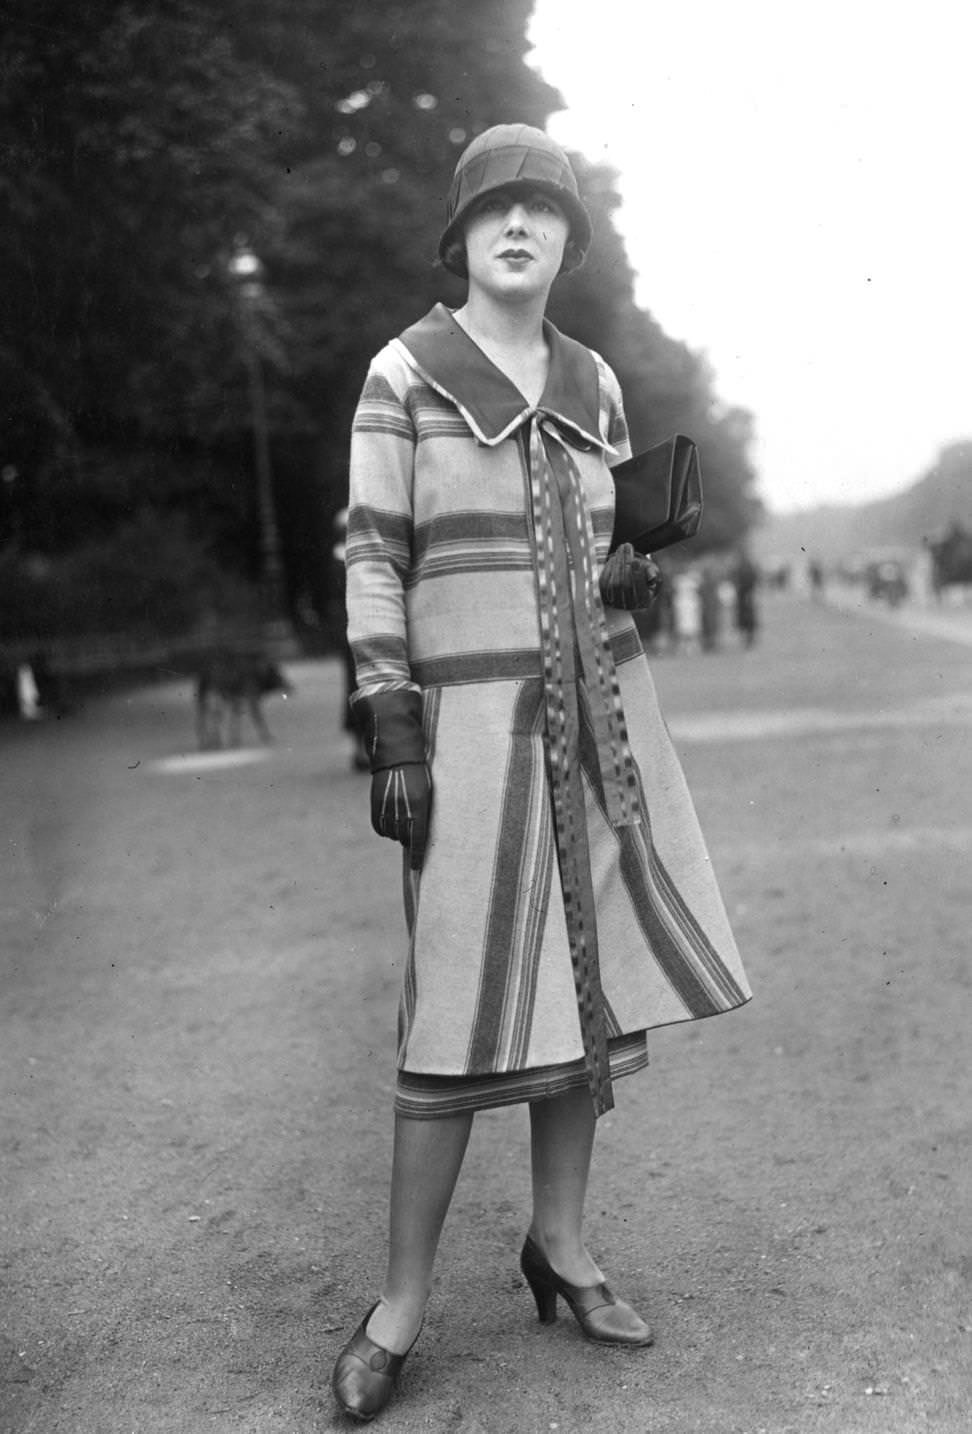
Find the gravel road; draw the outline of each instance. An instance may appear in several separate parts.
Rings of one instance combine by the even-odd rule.
[[[658,659],[654,669],[756,993],[745,1011],[653,1034],[651,1069],[618,1086],[618,1109],[601,1122],[590,1201],[589,1243],[614,1285],[652,1317],[659,1341],[649,1352],[604,1351],[584,1343],[572,1321],[540,1328],[515,1261],[529,1210],[526,1113],[518,1108],[479,1116],[444,1241],[428,1324],[381,1428],[406,1434],[647,1434],[965,1434],[972,1425],[972,1083],[969,1054],[972,809],[972,648],[926,631],[781,595],[767,600],[757,649]],[[267,705],[276,744],[219,764],[194,756],[189,690],[178,680],[99,700],[58,723],[0,726],[0,808],[3,818],[0,1188],[0,1432],[10,1434],[302,1434],[341,1428],[327,1387],[333,1357],[380,1282],[390,1144],[394,1022],[403,948],[397,850],[370,833],[366,779],[352,773],[339,720],[339,669],[330,662],[291,664],[297,696]]]

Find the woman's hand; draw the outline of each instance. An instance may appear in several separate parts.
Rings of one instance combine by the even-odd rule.
[[[650,607],[662,584],[663,578],[661,571],[651,558],[637,553],[631,543],[622,543],[608,558],[601,572],[599,582],[602,599],[606,604],[627,611],[645,610]]]
[[[432,794],[431,777],[426,763],[407,763],[375,772],[372,777],[371,816],[373,829],[381,836],[400,842],[409,849],[410,865],[414,871],[423,866],[428,833]]]
[[[403,689],[355,696],[354,707],[364,718],[366,747],[372,771],[371,809],[372,827],[378,835],[400,842],[409,849],[411,869],[419,870],[424,862],[432,803],[432,780],[427,761],[422,721],[422,700],[420,692]]]

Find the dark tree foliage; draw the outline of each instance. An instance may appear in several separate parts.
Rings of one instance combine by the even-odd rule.
[[[98,538],[145,506],[189,513],[239,565],[255,551],[246,352],[256,350],[267,382],[276,488],[292,590],[318,569],[330,514],[344,499],[348,422],[370,355],[438,298],[458,303],[463,287],[433,263],[449,179],[461,147],[485,126],[512,118],[543,126],[561,99],[525,62],[531,0],[368,0],[7,0],[0,23],[0,424],[0,544],[51,551]],[[751,518],[748,415],[721,411],[706,366],[634,306],[632,273],[611,217],[618,198],[613,172],[579,162],[583,187],[596,217],[597,241],[585,268],[561,283],[554,320],[604,353],[622,377],[638,442],[683,429],[703,444],[713,536],[733,542]],[[263,281],[243,289],[230,267],[241,246],[260,256]]]
[[[62,434],[191,429],[234,342],[229,326],[228,277],[219,262],[238,231],[267,243],[278,223],[274,207],[277,137],[299,114],[299,100],[263,68],[241,57],[214,20],[212,4],[181,0],[158,3],[83,3],[70,8],[53,0],[17,0],[6,9],[3,33],[2,112],[9,137],[2,193],[9,221],[3,228],[3,294],[6,313],[5,382],[17,373],[37,422]]]
[[[284,77],[306,76],[309,60],[319,80],[300,88],[308,104],[308,139],[295,139],[281,194],[287,240],[275,257],[273,272],[294,341],[289,352],[293,391],[300,396],[308,423],[324,433],[332,468],[345,462],[348,425],[368,360],[390,336],[415,319],[437,298],[458,299],[462,287],[434,262],[449,181],[460,150],[481,129],[511,117],[542,126],[561,98],[524,63],[530,0],[484,0],[465,8],[440,0],[363,6],[345,1],[329,6],[329,30],[322,33],[318,5],[304,5],[309,18],[304,34],[277,26],[269,37],[276,70]]]

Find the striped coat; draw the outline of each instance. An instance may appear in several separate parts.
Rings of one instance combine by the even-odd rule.
[[[349,634],[360,695],[399,688],[421,691],[434,794],[429,843],[422,873],[405,875],[409,946],[400,1010],[399,1069],[415,1073],[465,1075],[507,1072],[585,1059],[597,1110],[612,1104],[604,1051],[610,1037],[733,1009],[750,994],[683,775],[660,714],[647,662],[631,614],[602,607],[596,583],[613,531],[611,464],[630,454],[620,390],[604,360],[547,325],[551,369],[540,403],[533,408],[440,306],[378,354],[369,371],[353,426],[347,560]]]

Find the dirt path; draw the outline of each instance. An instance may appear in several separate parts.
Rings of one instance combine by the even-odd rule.
[[[786,598],[767,606],[764,639],[754,652],[659,660],[655,670],[757,995],[745,1012],[654,1034],[652,1069],[618,1087],[619,1109],[602,1122],[590,1206],[590,1243],[616,1286],[651,1313],[659,1343],[639,1355],[588,1347],[564,1318],[551,1331],[538,1326],[515,1265],[529,1205],[524,1111],[480,1115],[446,1234],[429,1323],[382,1429],[483,1434],[644,1434],[964,1434],[972,1422],[972,1294],[969,1059],[972,651],[951,642]],[[337,665],[295,665],[296,700],[268,710],[277,745],[245,765],[213,769],[170,760],[192,749],[188,692],[177,683],[99,703],[57,726],[0,728],[0,803],[4,816],[1,942],[0,1431],[4,1434],[304,1434],[338,1427],[327,1386],[333,1356],[380,1280],[402,927],[396,852],[369,832],[365,780],[351,773],[338,720]]]
[[[972,645],[972,607],[963,592],[947,593],[940,601],[924,603],[909,601],[895,607],[870,599],[858,588],[844,586],[834,583],[827,588],[826,601],[840,610],[856,614],[866,622],[885,621],[907,630],[966,645]]]

